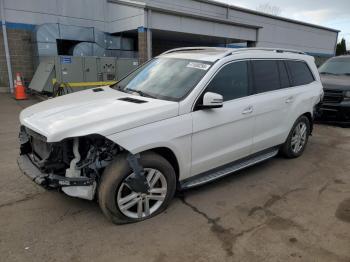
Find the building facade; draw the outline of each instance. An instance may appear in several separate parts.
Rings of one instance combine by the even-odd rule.
[[[116,0],[16,0],[3,0],[4,20],[5,20],[8,34],[8,40],[13,73],[18,71],[24,74],[25,79],[29,82],[35,70],[33,60],[33,40],[31,36],[38,25],[47,24],[57,24],[70,26],[87,27],[116,36],[128,37],[135,40],[134,51],[137,51],[141,62],[172,48],[187,46],[226,46],[237,47],[241,46],[283,48],[300,50],[308,53],[322,60],[334,55],[338,34],[337,30],[280,17],[269,15],[254,11],[206,0],[146,0],[142,1]],[[0,85],[8,85],[8,81],[3,40],[1,33],[0,40]],[[71,40],[67,43],[73,45],[80,42]]]

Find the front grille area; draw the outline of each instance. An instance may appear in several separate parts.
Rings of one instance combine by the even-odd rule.
[[[43,136],[32,130],[26,127],[25,128],[25,132],[27,135],[32,149],[32,153],[35,153],[36,156],[39,157],[40,160],[46,159],[49,157],[51,150],[51,146],[50,144],[45,141],[47,141],[45,136]]]
[[[29,135],[27,136],[32,137],[38,140],[40,140],[44,142],[48,141],[47,140],[46,137],[26,127],[25,128],[25,132]]]
[[[342,102],[343,98],[343,91],[337,90],[324,90],[324,97],[323,102],[326,103],[338,103]]]
[[[48,158],[51,152],[51,145],[43,141],[33,137],[30,137],[30,140],[32,148],[35,154],[40,157],[41,160],[46,159]]]

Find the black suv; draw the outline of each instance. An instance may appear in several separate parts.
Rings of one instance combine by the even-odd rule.
[[[330,122],[341,124],[350,124],[350,55],[346,56],[340,56],[332,58],[326,61],[319,69],[319,71],[324,89],[324,98],[322,103],[320,106],[320,114],[319,116],[320,120]]]

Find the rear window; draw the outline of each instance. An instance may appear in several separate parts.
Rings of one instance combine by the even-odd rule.
[[[278,66],[277,61],[273,60],[255,60],[250,63],[252,63],[253,75],[253,80],[255,92],[256,94],[275,90],[280,89],[280,83]]]
[[[314,81],[314,78],[308,66],[305,62],[299,61],[286,61],[289,71],[291,78],[292,86],[306,85]]]

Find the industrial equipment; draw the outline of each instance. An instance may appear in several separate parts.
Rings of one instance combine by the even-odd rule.
[[[42,93],[46,93],[51,94],[53,91],[53,79],[60,83],[82,83],[77,87],[73,87],[72,90],[77,91],[84,89],[84,82],[93,82],[116,81],[122,78],[127,74],[137,68],[139,64],[138,59],[134,58],[124,58],[102,57],[88,56],[84,57],[78,56],[52,56],[50,57],[41,57],[39,60],[39,64],[32,80],[29,86],[29,89]],[[91,85],[87,83],[86,87],[91,87]]]

